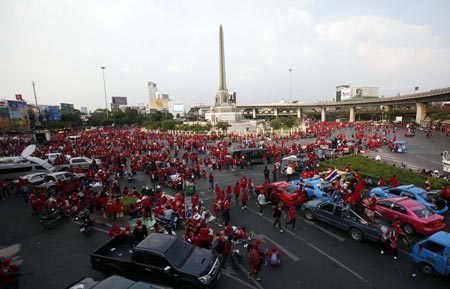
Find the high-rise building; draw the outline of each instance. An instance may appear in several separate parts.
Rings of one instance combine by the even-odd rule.
[[[157,96],[158,91],[156,83],[152,82],[148,82],[149,99],[149,100],[156,99],[157,97]]]
[[[81,113],[88,114],[88,110],[87,107],[80,107],[80,111]]]

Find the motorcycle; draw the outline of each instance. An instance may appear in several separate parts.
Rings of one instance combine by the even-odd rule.
[[[92,227],[93,223],[91,219],[90,220],[89,210],[85,210],[74,219],[77,220],[81,219],[82,223],[80,224],[79,225],[80,232],[84,234],[86,236],[90,236],[92,232]]]
[[[173,218],[169,220],[164,218],[165,217],[157,216],[155,217],[156,221],[156,223],[164,228],[164,230],[168,232],[168,234],[172,234],[173,231],[178,228],[182,229],[184,224],[184,223],[183,219],[178,217],[175,213]]]
[[[52,208],[49,213],[49,214],[42,216],[40,221],[45,229],[49,230],[55,227],[57,223],[63,220],[64,220],[65,216],[61,210],[62,209],[56,208]]]

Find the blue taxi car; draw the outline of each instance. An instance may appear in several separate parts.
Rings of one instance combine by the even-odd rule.
[[[334,190],[333,184],[320,178],[308,178],[310,179],[297,180],[291,181],[291,184],[296,185],[301,182],[305,185],[306,195],[309,200],[314,199],[325,200],[329,200]]]
[[[419,242],[414,246],[412,251],[411,256],[413,260],[420,268],[423,273],[429,276],[437,275],[441,275],[446,276],[450,275],[450,234],[446,232],[441,231],[432,235],[428,238]]]
[[[374,194],[382,198],[396,197],[400,196],[404,196],[417,201],[425,206],[435,213],[442,215],[446,213],[448,210],[447,202],[443,199],[439,197],[439,191],[435,192],[429,192],[419,187],[412,185],[404,185],[396,187],[385,186],[377,187],[371,190],[369,194]]]

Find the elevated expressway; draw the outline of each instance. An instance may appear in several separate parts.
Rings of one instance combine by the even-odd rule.
[[[283,115],[296,115],[300,118],[303,112],[307,110],[321,110],[321,121],[326,121],[326,110],[341,109],[349,111],[349,121],[354,123],[356,108],[369,107],[374,107],[381,108],[387,112],[391,110],[393,105],[416,104],[416,124],[425,119],[427,104],[433,102],[450,101],[450,87],[437,89],[419,93],[389,97],[333,102],[320,102],[311,104],[297,103],[283,103],[261,104],[238,104],[236,107],[246,115],[251,115],[253,119],[267,115],[272,115],[276,117]],[[200,116],[212,108],[206,105],[194,105],[189,112]]]

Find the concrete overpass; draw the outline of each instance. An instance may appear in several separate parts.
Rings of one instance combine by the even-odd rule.
[[[349,122],[355,122],[356,108],[367,107],[379,107],[387,112],[391,110],[393,105],[416,104],[416,124],[425,119],[427,103],[443,101],[450,101],[450,88],[435,89],[429,91],[405,95],[370,99],[355,100],[336,102],[320,102],[311,104],[297,103],[283,103],[261,104],[238,104],[237,107],[240,111],[246,112],[251,111],[252,118],[255,119],[259,116],[272,115],[276,117],[283,115],[295,115],[300,118],[304,110],[320,109],[321,113],[321,121],[326,121],[326,109],[341,108],[349,109]],[[190,112],[196,112],[201,115],[212,107],[205,105],[192,106]]]

